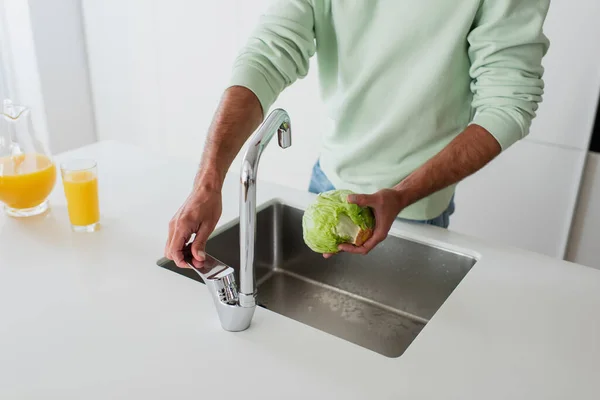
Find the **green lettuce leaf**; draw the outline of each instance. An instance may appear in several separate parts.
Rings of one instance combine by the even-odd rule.
[[[338,246],[343,243],[349,243],[361,246],[372,234],[375,223],[375,218],[370,208],[348,203],[347,197],[354,192],[347,190],[334,190],[319,194],[316,199],[305,211],[303,217],[303,233],[304,241],[311,250],[320,253],[338,253]]]

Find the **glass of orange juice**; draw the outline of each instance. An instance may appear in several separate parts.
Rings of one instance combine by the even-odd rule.
[[[79,159],[65,162],[61,164],[61,173],[70,222],[73,230],[77,232],[94,232],[99,228],[100,216],[99,206],[98,187],[97,165],[96,161],[89,159]]]

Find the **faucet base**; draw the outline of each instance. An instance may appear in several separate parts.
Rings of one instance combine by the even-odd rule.
[[[249,328],[255,311],[255,307],[226,306],[220,305],[216,306],[222,310],[218,313],[221,325],[224,330],[231,332],[238,332],[243,331]]]
[[[184,250],[184,257],[189,267],[191,268],[199,275],[206,285],[213,299],[221,325],[224,330],[234,332],[246,330],[250,325],[256,306],[255,294],[250,295],[238,293],[234,273],[234,269],[224,264],[207,254],[206,259],[197,266],[193,263],[189,244]]]

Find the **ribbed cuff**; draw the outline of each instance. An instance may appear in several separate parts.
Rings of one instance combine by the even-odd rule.
[[[276,100],[277,94],[270,86],[265,76],[258,69],[245,65],[235,66],[228,86],[240,86],[245,87],[253,92],[259,100],[263,110],[263,115],[266,117],[268,110]]]
[[[522,138],[526,135],[522,130],[521,126],[508,115],[497,109],[486,109],[476,114],[471,124],[476,124],[482,127],[491,133],[500,145],[503,151]]]

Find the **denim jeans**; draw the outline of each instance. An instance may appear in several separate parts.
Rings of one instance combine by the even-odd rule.
[[[317,161],[313,168],[311,180],[309,186],[309,191],[316,194],[335,189],[335,188],[321,169],[319,161]],[[402,221],[432,225],[448,229],[450,217],[453,213],[455,209],[454,196],[453,196],[447,209],[439,216],[428,220],[410,220],[399,218]]]

